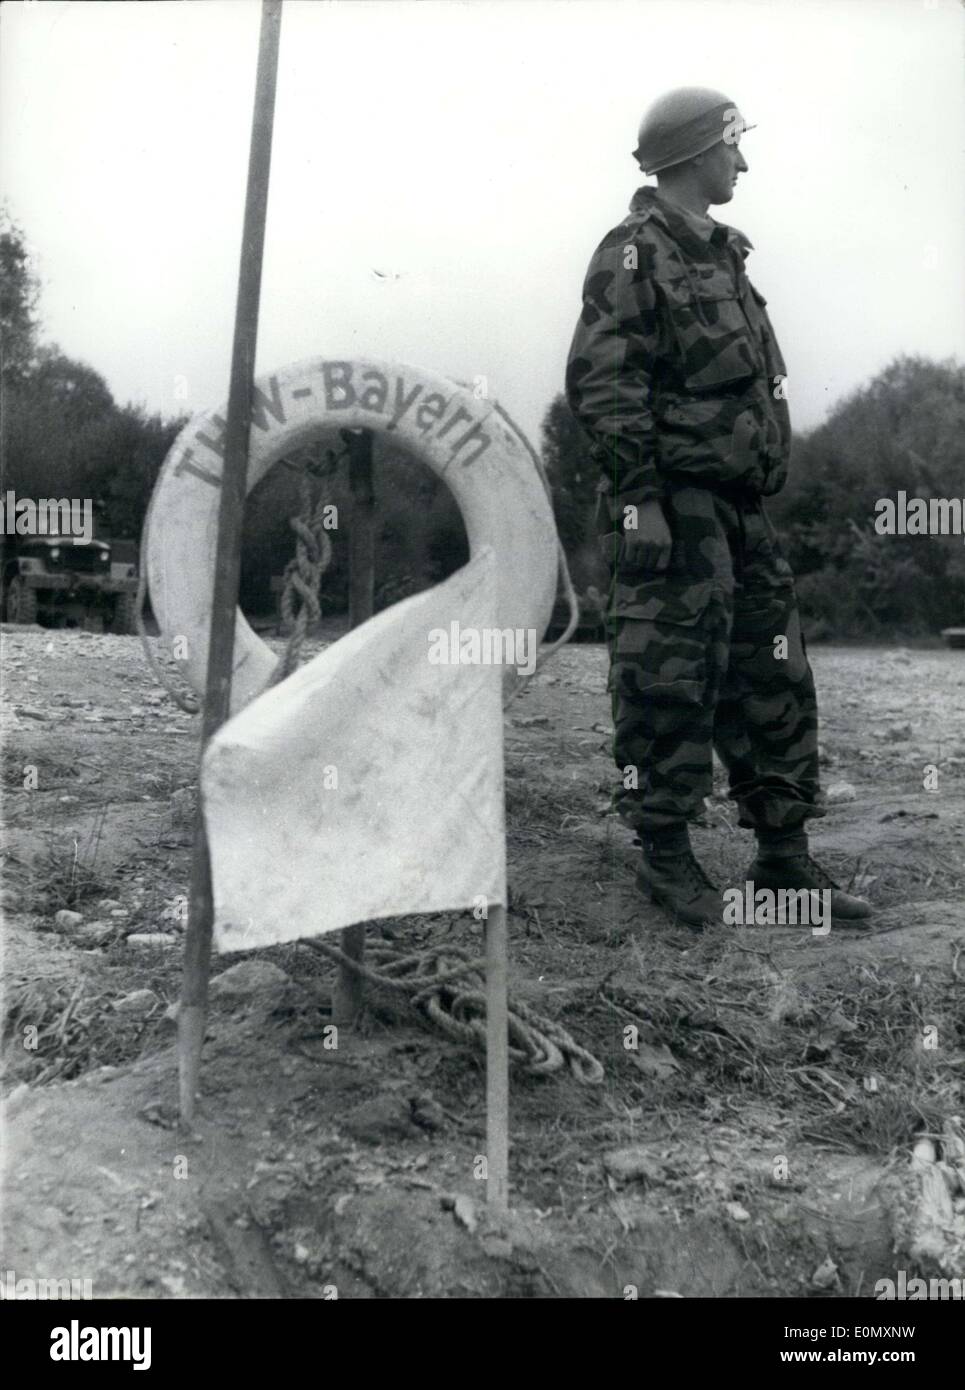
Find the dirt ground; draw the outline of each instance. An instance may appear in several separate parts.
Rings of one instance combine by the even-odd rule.
[[[1,1268],[25,1277],[90,1278],[95,1296],[775,1296],[873,1295],[875,1281],[899,1270],[965,1276],[962,952],[965,933],[965,651],[815,648],[829,813],[812,834],[814,849],[844,884],[855,883],[878,908],[870,930],[722,926],[698,939],[671,926],[634,891],[632,839],[610,812],[610,732],[603,647],[571,646],[550,661],[506,712],[512,996],[560,1023],[603,1064],[603,1083],[587,1085],[569,1071],[512,1074],[511,1221],[488,1222],[478,1160],[484,1149],[484,1059],[378,989],[370,989],[360,1025],[329,1046],[331,965],[306,944],[215,960],[213,975],[255,961],[213,988],[198,1121],[190,1134],[177,1129],[173,1006],[179,991],[199,721],[178,711],[152,678],[136,638],[4,627],[3,660],[5,1166]],[[693,838],[709,870],[731,884],[742,881],[751,846],[719,788]],[[370,926],[369,939],[413,948],[444,939],[482,946],[479,923],[459,914]]]

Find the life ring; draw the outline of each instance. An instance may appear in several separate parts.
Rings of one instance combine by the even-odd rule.
[[[387,437],[424,463],[449,486],[460,508],[473,558],[488,545],[496,558],[498,628],[536,630],[537,640],[544,636],[552,610],[557,584],[558,543],[551,506],[526,437],[498,405],[441,376],[419,368],[375,360],[316,357],[257,380],[254,391],[247,485],[249,493],[276,462],[307,444],[329,436],[335,443],[338,430],[364,428]],[[153,611],[186,680],[200,695],[205,689],[216,549],[226,410],[199,414],[182,430],[164,462],[152,499],[145,551]],[[234,715],[265,689],[278,658],[237,613],[231,706]]]

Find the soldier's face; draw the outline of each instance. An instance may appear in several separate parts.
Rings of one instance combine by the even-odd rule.
[[[748,170],[748,166],[740,151],[738,142],[722,140],[698,158],[697,166],[700,171],[701,192],[707,198],[708,204],[720,204],[728,202],[732,199],[738,175]]]

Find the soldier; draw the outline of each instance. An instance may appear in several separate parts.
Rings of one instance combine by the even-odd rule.
[[[602,240],[591,261],[567,368],[566,395],[602,470],[597,519],[611,574],[607,621],[616,763],[623,777],[616,806],[644,849],[636,884],[674,917],[696,930],[723,919],[722,896],[693,855],[687,830],[712,788],[712,747],[725,764],[741,827],[755,831],[758,854],[746,873],[756,889],[829,889],[832,916],[853,920],[870,915],[869,903],[843,892],[808,852],[806,820],[826,814],[820,804],[815,690],[802,635],[792,575],[762,501],[785,483],[791,438],[783,362],[765,306],[745,272],[749,238],[707,215],[708,206],[730,202],[738,176],[749,169],[738,144],[746,126],[735,104],[719,91],[686,87],[656,100],[642,120],[635,159],[658,186],[642,186],[632,198],[629,215]]]

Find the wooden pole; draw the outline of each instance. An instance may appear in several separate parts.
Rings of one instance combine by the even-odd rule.
[[[495,1218],[505,1217],[508,1209],[508,1138],[509,1134],[508,1037],[508,938],[505,906],[498,904],[490,907],[485,927],[487,1024],[486,1119],[487,1200],[488,1212]]]
[[[241,557],[241,534],[246,493],[250,424],[281,18],[282,0],[263,0],[233,343],[218,527],[218,535],[202,733],[202,749],[229,715]],[[200,806],[195,831],[181,1003],[178,1024],[179,1106],[183,1123],[193,1119],[204,1035],[213,920],[213,898],[208,847]]]
[[[373,437],[370,431],[347,431],[342,435],[347,445],[352,506],[349,531],[349,622],[352,629],[372,617],[374,607],[374,504]],[[340,966],[333,996],[333,1019],[337,1026],[352,1027],[361,1009],[363,998],[363,978],[346,966]],[[365,942],[365,923],[356,923],[341,932],[341,949],[350,958],[361,963],[364,958]]]

